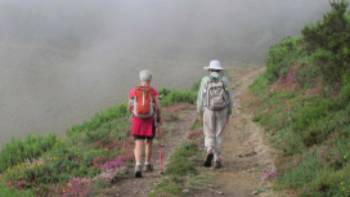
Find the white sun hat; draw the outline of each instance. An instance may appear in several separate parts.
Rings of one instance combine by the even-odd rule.
[[[212,60],[211,62],[210,60],[209,66],[204,67],[205,70],[224,70],[224,69],[221,64],[219,60]]]

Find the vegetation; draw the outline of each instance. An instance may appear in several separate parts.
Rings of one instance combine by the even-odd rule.
[[[57,143],[57,138],[54,134],[50,134],[45,136],[28,135],[24,140],[20,140],[12,139],[11,143],[6,144],[0,152],[0,172],[2,172],[8,168],[13,166],[26,160],[32,160],[37,158],[47,151],[51,150],[53,146]]]
[[[196,163],[195,165],[194,159],[198,157],[199,152],[198,145],[192,141],[190,142],[186,142],[182,144],[175,151],[172,155],[166,168],[165,176],[161,182],[157,185],[153,191],[151,191],[150,196],[154,197],[163,196],[169,197],[174,196],[174,197],[179,196],[184,196],[184,188],[188,187],[190,179],[195,177],[197,174]]]
[[[132,141],[128,138],[129,118],[126,104],[112,106],[112,107],[97,114],[89,120],[68,130],[65,137],[58,137],[52,134],[44,136],[36,135],[29,135],[22,139],[14,139],[6,144],[0,151],[0,192],[1,196],[9,197],[20,196],[50,196],[54,195],[73,196],[85,196],[90,192],[89,188],[108,186],[102,181],[109,180],[115,175],[110,171],[116,171],[123,166],[128,165],[129,161],[133,159],[133,155],[130,155],[130,149],[132,146]],[[195,99],[194,90],[186,91],[179,91],[162,89],[160,92],[162,96],[162,104],[166,106],[180,102],[185,102],[194,103]],[[177,163],[178,159],[182,159],[190,154],[193,147],[187,145],[177,151],[178,158],[172,158],[175,166],[169,169],[174,169],[166,172],[168,174],[176,173],[177,167],[181,167],[184,172],[188,173],[193,170],[191,163]]]
[[[197,169],[199,164],[194,161],[199,161],[201,156],[200,152],[199,147],[201,143],[202,133],[195,130],[202,127],[201,123],[196,120],[192,126],[192,132],[188,135],[187,139],[178,147],[176,149],[169,159],[164,176],[160,183],[150,192],[149,196],[154,197],[171,197],[186,196],[190,189],[195,189],[193,185],[197,185],[202,180],[201,175]],[[192,89],[198,89],[197,87]]]
[[[256,96],[256,110],[255,120],[264,126],[274,146],[282,152],[283,160],[288,162],[282,162],[279,167],[280,173],[277,184],[277,188],[295,190],[301,196],[350,196],[349,182],[350,164],[348,151],[350,147],[350,60],[350,26],[349,13],[347,9],[348,5],[346,1],[331,1],[331,11],[326,13],[321,21],[305,27],[300,36],[286,38],[271,48],[268,55],[266,72],[260,76],[250,88]]]

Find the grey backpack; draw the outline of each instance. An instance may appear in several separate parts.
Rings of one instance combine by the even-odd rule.
[[[207,84],[207,85],[205,93],[205,107],[211,110],[215,111],[219,111],[225,109],[229,104],[229,96],[225,86],[225,84],[222,79],[216,79],[218,80],[212,79],[211,78]]]

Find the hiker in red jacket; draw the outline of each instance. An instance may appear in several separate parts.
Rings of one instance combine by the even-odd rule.
[[[134,138],[135,142],[134,154],[135,158],[135,178],[142,178],[142,162],[141,164],[143,147],[145,144],[145,156],[144,171],[147,172],[153,171],[153,166],[151,162],[152,154],[152,141],[156,134],[156,125],[159,126],[160,124],[160,111],[159,96],[157,90],[151,86],[152,74],[147,70],[143,70],[139,73],[140,81],[140,85],[135,87],[130,90],[129,97],[129,101],[128,110],[132,113],[131,122],[131,133]]]

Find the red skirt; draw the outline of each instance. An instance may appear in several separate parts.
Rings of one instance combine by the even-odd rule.
[[[131,133],[133,136],[144,137],[153,137],[154,135],[154,119],[153,117],[145,119],[138,118],[133,116],[131,119]]]

